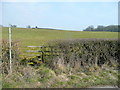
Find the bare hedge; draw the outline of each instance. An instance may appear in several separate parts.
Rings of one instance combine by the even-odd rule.
[[[70,40],[58,40],[50,42],[49,41],[49,46],[52,46],[50,47],[53,51],[53,52],[57,51],[61,51],[63,53],[59,53],[59,56],[52,58],[48,60],[47,61],[46,63],[53,67],[60,63],[66,66],[69,65],[69,66],[74,68],[74,67],[78,66],[83,67],[94,65],[101,66],[105,64],[110,65],[108,66],[113,66],[115,63],[116,65],[119,59],[119,48],[118,48],[120,45],[118,42],[118,39],[72,39]]]

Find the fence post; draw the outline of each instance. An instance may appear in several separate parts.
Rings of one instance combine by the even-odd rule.
[[[43,47],[41,47],[42,55],[41,60],[42,58],[42,63],[44,63],[44,56]]]
[[[44,54],[42,50],[42,61],[44,64]]]
[[[10,65],[10,73],[12,73],[12,44],[11,31],[11,25],[9,28],[9,53]]]

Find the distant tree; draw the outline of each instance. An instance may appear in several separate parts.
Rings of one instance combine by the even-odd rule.
[[[9,24],[10,27],[12,27],[12,24]]]
[[[17,25],[13,25],[13,27],[17,27]]]
[[[38,28],[36,25],[35,28]]]
[[[100,26],[96,26],[98,27],[94,30],[97,31],[104,31],[104,26],[99,25]]]
[[[118,25],[110,25],[106,27],[105,26],[105,31],[118,32]]]
[[[85,30],[82,31],[103,31],[116,32],[120,32],[120,28],[119,30],[120,26],[116,25],[103,26],[100,25],[96,28],[95,28],[92,26],[87,27]],[[118,29],[118,27],[119,27],[119,28]]]
[[[17,25],[14,25],[10,24],[11,27],[17,27]]]
[[[28,24],[27,28],[31,28],[30,24],[29,26]]]
[[[94,30],[94,26],[90,25],[92,26],[88,26],[84,31],[93,31]]]

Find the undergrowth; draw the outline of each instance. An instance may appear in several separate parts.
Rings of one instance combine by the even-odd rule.
[[[13,42],[14,47],[12,53],[12,58],[13,62],[12,73],[9,72],[9,52],[8,43],[5,41],[3,41],[4,46],[3,44],[2,51],[3,49],[2,56],[2,66],[1,64],[2,72],[2,84],[3,88],[83,88],[95,86],[100,85],[113,85],[117,86],[119,84],[118,81],[119,76],[120,76],[118,72],[118,65],[117,60],[118,62],[117,47],[117,41],[111,40],[100,42],[95,40],[88,43],[87,44],[84,40],[80,43],[78,43],[79,39],[78,41],[65,41],[59,42],[53,45],[58,45],[57,49],[62,51],[62,53],[60,57],[53,57],[45,60],[48,60],[48,62],[42,63],[38,65],[30,66],[27,62],[22,59],[24,58],[19,57],[19,50],[18,45]],[[97,43],[93,45],[92,42]],[[103,59],[99,58],[101,57],[105,59]],[[100,45],[102,46],[100,48],[99,44]],[[91,52],[92,53],[94,54],[92,56]]]
[[[60,74],[55,73],[55,71],[43,65],[38,68],[36,68],[29,66],[24,67],[20,66],[19,66],[18,70],[12,73],[13,74],[3,75],[3,88],[83,88],[95,86],[100,85],[108,85],[117,86],[118,77],[118,73],[116,70],[112,70],[109,66],[109,69],[107,70],[103,70],[101,69],[95,72],[89,72],[89,75],[88,72],[79,72],[70,74],[62,73],[58,73]]]

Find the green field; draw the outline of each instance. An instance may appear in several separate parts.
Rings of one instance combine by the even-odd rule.
[[[34,46],[40,45],[40,46],[47,43],[44,43],[50,40],[61,39],[70,39],[91,38],[118,38],[118,33],[116,32],[95,32],[75,31],[56,30],[48,29],[37,29],[17,28],[13,28],[12,31],[12,40],[15,40],[20,41],[21,46],[19,50],[19,48],[13,48],[14,52],[15,50],[14,58],[11,59],[15,62],[16,62],[12,67],[12,71],[13,70],[12,74],[8,74],[5,72],[9,72],[8,65],[10,64],[6,64],[6,62],[2,64],[2,73],[3,71],[2,77],[3,83],[2,81],[3,88],[85,88],[100,85],[104,86],[108,85],[113,86],[117,86],[118,76],[120,76],[117,71],[116,69],[118,64],[114,61],[117,59],[113,56],[115,51],[116,54],[116,47],[115,43],[113,47],[111,47],[113,44],[108,45],[106,45],[110,43],[104,44],[95,44],[90,42],[90,44],[87,43],[85,46],[82,44],[78,44],[82,46],[80,53],[78,49],[80,48],[76,48],[76,44],[73,39],[72,41],[72,45],[74,48],[73,47],[72,54],[70,48],[66,49],[65,48],[65,47],[60,49],[64,49],[68,51],[68,53],[64,52],[63,52],[61,56],[57,58],[57,57],[51,59],[50,57],[46,57],[46,59],[45,59],[47,63],[40,63],[37,68],[37,64],[35,67],[28,65],[29,64],[33,62],[28,62],[31,61],[36,62],[41,59],[37,57],[36,58],[35,54],[39,53],[39,56],[41,56],[40,52],[34,53],[33,57],[27,55],[33,53],[28,53],[26,52],[27,48],[24,46],[32,45],[36,45]],[[6,61],[9,60],[8,49],[9,48],[6,43],[3,46],[2,60]],[[101,58],[102,57],[106,57],[105,62],[102,66],[102,68],[94,62],[96,62],[96,56],[97,58],[99,54]],[[2,31],[2,38],[8,40],[8,28],[3,28]],[[88,47],[87,45],[91,45],[92,46],[89,46],[89,50],[86,50],[86,46]],[[100,45],[104,46],[100,48],[96,48]],[[85,63],[83,64],[84,66],[80,65],[81,62]],[[70,62],[75,63],[75,64],[73,68],[73,64]],[[21,63],[19,64],[20,63],[15,60],[19,60]],[[23,62],[27,63],[28,64],[22,64],[22,63]],[[65,46],[68,47],[69,43]],[[115,58],[111,59],[111,56]],[[68,63],[65,64],[66,60]],[[110,60],[112,64],[109,63]],[[75,55],[78,54],[78,56]],[[59,61],[62,60],[62,62]]]
[[[34,45],[38,46],[36,45],[41,45],[45,44],[46,41],[58,39],[72,39],[87,38],[118,38],[118,32],[89,32],[85,31],[87,32],[83,31],[70,31],[60,30],[44,29],[36,29],[20,28],[12,28],[12,39],[15,40],[20,41],[20,42],[22,46]],[[3,39],[8,39],[8,28],[3,28],[2,31],[2,35]]]

